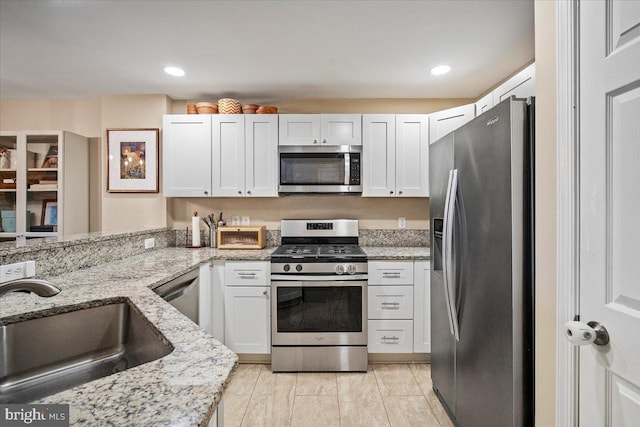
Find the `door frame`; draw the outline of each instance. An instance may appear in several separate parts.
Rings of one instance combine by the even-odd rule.
[[[557,253],[556,292],[557,302],[556,335],[557,342],[556,393],[556,425],[577,427],[579,423],[579,349],[568,342],[563,333],[565,323],[579,314],[580,291],[579,282],[579,146],[579,83],[579,0],[556,2],[556,9],[557,105],[557,158]]]

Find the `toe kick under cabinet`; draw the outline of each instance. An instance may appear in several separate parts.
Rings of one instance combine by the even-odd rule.
[[[429,303],[428,305],[429,285],[429,261],[385,261],[369,261],[368,312],[368,353],[430,353]]]

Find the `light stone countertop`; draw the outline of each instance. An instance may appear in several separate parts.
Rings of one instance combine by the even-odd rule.
[[[118,425],[153,426],[172,425],[189,426],[206,425],[217,406],[238,360],[236,355],[151,291],[149,287],[168,281],[213,259],[267,259],[272,250],[242,251],[223,251],[212,249],[164,248],[102,265],[47,278],[63,289],[61,293],[51,298],[44,298],[31,294],[14,293],[2,297],[0,307],[0,324],[13,322],[17,319],[38,317],[37,311],[47,310],[41,314],[63,311],[62,307],[75,306],[79,308],[89,306],[91,301],[121,297],[128,298],[175,348],[170,354],[158,360],[48,396],[34,403],[68,403],[70,407],[70,420],[72,425]]]
[[[369,260],[426,260],[430,259],[430,247],[392,247],[394,246],[383,247],[363,246],[362,248]]]
[[[38,317],[40,310],[43,316],[70,306],[88,307],[91,301],[123,297],[129,299],[175,348],[170,354],[158,360],[45,397],[34,403],[69,403],[71,424],[94,425],[126,425],[147,426],[176,425],[187,426],[206,425],[217,406],[238,360],[235,354],[196,325],[149,289],[174,278],[212,260],[268,260],[275,247],[256,250],[189,249],[179,247],[160,249],[101,265],[47,278],[60,287],[63,292],[51,298],[44,298],[31,294],[16,293],[3,296],[0,305],[0,324],[12,323],[18,319]],[[429,248],[363,247],[370,259],[429,259]]]

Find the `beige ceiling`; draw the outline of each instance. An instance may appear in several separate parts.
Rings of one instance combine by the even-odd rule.
[[[0,0],[0,99],[38,99],[81,98],[112,94],[167,94],[175,99],[212,99],[228,96],[259,101],[290,98],[473,98],[533,60],[534,54],[533,0],[460,1],[214,1]],[[446,62],[454,68],[450,74],[436,77],[429,74],[430,67]],[[162,71],[167,64],[185,68],[186,76],[181,78],[170,77]]]

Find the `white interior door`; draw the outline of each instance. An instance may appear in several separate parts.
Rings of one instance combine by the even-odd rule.
[[[598,1],[583,1],[579,3],[580,47],[579,81],[580,93],[579,133],[580,191],[579,251],[580,321],[597,321],[606,327],[611,341],[605,345],[581,346],[579,363],[580,387],[580,426],[640,426],[640,151],[640,1]]]

